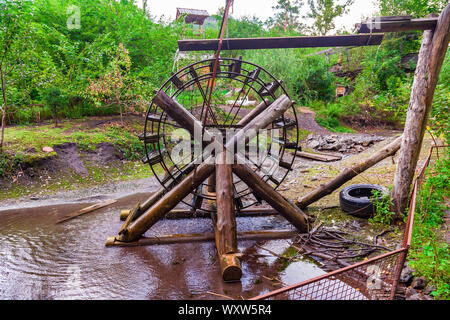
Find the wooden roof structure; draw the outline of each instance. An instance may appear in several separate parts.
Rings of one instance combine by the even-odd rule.
[[[180,17],[184,16],[184,22],[187,23],[191,23],[199,25],[203,25],[204,21],[210,16],[208,12],[205,10],[197,9],[181,8],[177,8],[176,19],[177,21]]]

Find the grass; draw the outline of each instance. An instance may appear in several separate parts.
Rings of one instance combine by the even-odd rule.
[[[416,211],[413,231],[411,248],[409,254],[409,265],[416,271],[416,275],[425,276],[436,288],[435,292],[430,293],[437,299],[450,300],[450,249],[445,236],[443,228],[445,222],[444,218],[448,209],[448,203],[450,195],[449,181],[450,177],[450,163],[448,149],[446,155],[442,158],[436,161],[434,165],[428,168],[426,174],[426,179],[421,187],[416,205]]]
[[[53,193],[57,191],[78,189],[118,181],[134,180],[149,177],[153,174],[148,166],[140,162],[144,149],[142,142],[136,137],[142,132],[142,126],[139,118],[125,118],[124,127],[115,122],[109,121],[102,125],[91,128],[87,125],[85,120],[68,120],[63,122],[56,129],[53,124],[46,124],[38,126],[20,126],[8,127],[5,131],[5,140],[4,153],[0,155],[0,180],[1,186],[0,200],[11,199],[37,194],[41,195]],[[47,153],[42,151],[42,147],[59,145],[68,142],[77,143],[80,150],[85,151],[95,150],[98,144],[104,142],[111,143],[124,154],[125,160],[112,163],[99,165],[88,161],[82,153],[80,156],[88,172],[86,176],[79,175],[70,168],[54,173],[48,173],[39,169],[37,175],[31,179],[20,179],[24,165],[33,167],[36,162],[58,155],[54,152]],[[106,118],[89,118],[90,121],[104,121]]]

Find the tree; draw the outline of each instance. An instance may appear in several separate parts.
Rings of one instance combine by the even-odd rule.
[[[448,3],[448,0],[377,0],[380,9],[381,15],[385,16],[394,15],[411,15],[415,18],[421,18],[426,16],[431,13],[440,13],[445,7]]]
[[[302,0],[278,0],[276,5],[271,8],[277,11],[274,16],[274,18],[269,19],[268,24],[275,28],[282,28],[285,33],[289,30],[294,30],[299,31],[305,26],[299,21],[300,13],[300,9],[304,4]]]
[[[46,103],[51,109],[53,114],[55,126],[55,129],[58,125],[58,110],[65,106],[67,102],[66,98],[58,87],[51,87],[46,90],[44,97],[44,100]]]
[[[328,33],[327,32],[335,28],[334,19],[348,12],[348,7],[353,4],[354,0],[347,0],[342,4],[335,4],[336,0],[308,0],[308,4],[311,11],[307,16],[314,19],[312,34],[324,35]]]
[[[0,32],[0,83],[2,94],[2,104],[0,104],[1,118],[0,152],[2,152],[4,139],[4,132],[6,125],[6,115],[8,107],[8,77],[15,69],[23,54],[22,48],[28,44],[23,41],[26,37],[28,30],[28,24],[30,20],[31,5],[31,1],[21,0],[14,1],[10,0],[5,0],[0,3],[0,27],[2,32]]]
[[[131,62],[127,49],[120,43],[117,50],[116,56],[112,59],[107,73],[103,75],[96,81],[91,81],[87,91],[96,99],[98,103],[103,100],[113,99],[114,103],[119,107],[121,120],[121,124],[123,125],[123,115],[122,106],[125,104],[123,98],[130,88],[131,82],[130,74]]]

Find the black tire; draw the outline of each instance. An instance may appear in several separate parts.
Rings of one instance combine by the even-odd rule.
[[[378,191],[384,195],[388,194],[388,189],[384,187],[379,185],[369,184],[356,184],[347,187],[343,189],[340,193],[340,206],[343,211],[353,216],[364,218],[368,218],[372,217],[373,213],[373,205],[370,199],[373,195],[374,190]]]

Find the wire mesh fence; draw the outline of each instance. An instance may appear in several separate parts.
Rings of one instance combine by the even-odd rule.
[[[364,261],[302,282],[297,284],[279,289],[253,298],[255,300],[271,299],[274,300],[368,300],[389,299],[395,282],[397,261],[406,250],[402,248]]]
[[[411,242],[414,219],[415,206],[418,189],[424,178],[424,173],[430,162],[433,150],[441,147],[445,148],[449,146],[433,146],[430,150],[430,152],[414,183],[410,203],[407,222],[404,232],[401,248],[375,257],[325,274],[305,281],[270,292],[253,298],[250,300],[263,300],[267,299],[276,300],[381,300],[394,299],[398,288],[399,279]]]

